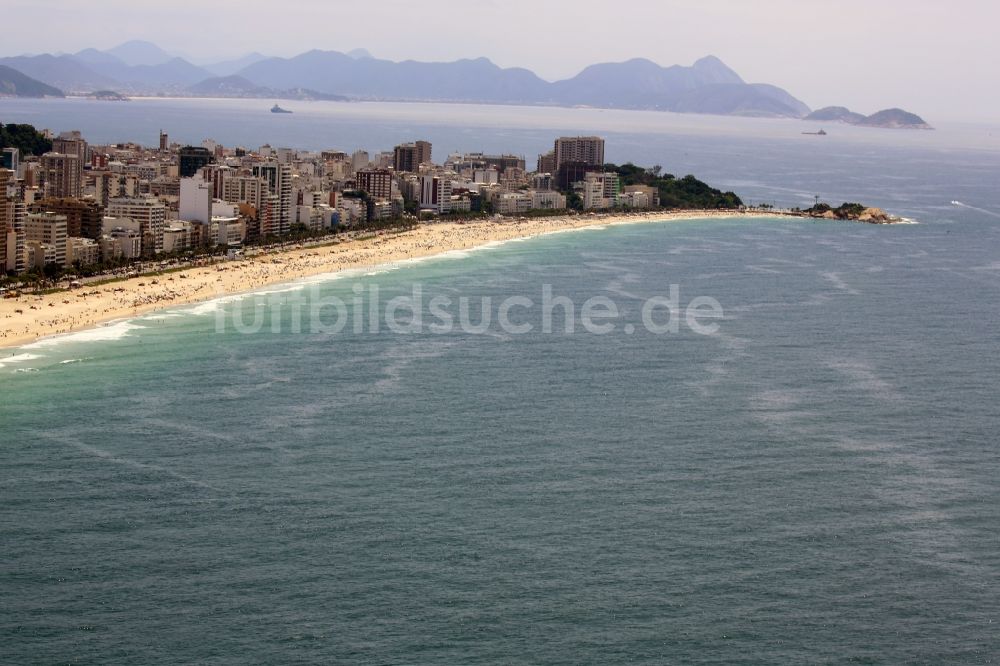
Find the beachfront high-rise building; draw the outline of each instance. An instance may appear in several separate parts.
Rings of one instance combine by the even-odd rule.
[[[432,146],[430,142],[421,140],[413,143],[408,143],[399,145],[394,148],[393,159],[393,167],[396,172],[417,172],[421,164],[430,163]]]
[[[62,198],[47,198],[34,202],[29,208],[29,212],[52,212],[67,217],[67,234],[72,237],[84,237],[97,240],[100,236],[103,213],[103,207],[93,199],[78,199],[66,197]]]
[[[428,210],[444,214],[451,211],[452,184],[450,179],[437,176],[425,175],[420,177],[420,190],[419,205],[422,210]]]
[[[42,188],[44,195],[48,197],[72,197],[79,198],[82,193],[82,164],[78,155],[49,152],[41,157],[38,170],[39,184]]]
[[[596,136],[588,136],[584,137],[560,137],[554,141],[554,171],[558,171],[562,164],[568,162],[580,162],[589,166],[603,166],[604,162],[605,143],[604,139]]]
[[[166,206],[156,198],[150,197],[138,198],[118,198],[110,199],[107,208],[107,216],[121,218],[128,218],[135,221],[139,224],[142,238],[142,256],[149,257],[163,251],[163,233],[166,222]]]
[[[611,172],[600,173],[594,172],[588,172],[582,181],[575,183],[577,190],[582,196],[584,209],[604,209],[612,207],[616,202],[621,190],[619,177],[617,173]]]
[[[160,129],[159,138],[159,152],[166,152],[169,147],[169,139],[168,134],[161,130]]]
[[[193,177],[203,167],[213,162],[214,157],[211,151],[204,147],[186,146],[180,149],[178,153],[179,169],[179,177]]]
[[[213,184],[198,177],[180,178],[180,188],[178,214],[181,220],[206,224],[211,223],[212,213]]]
[[[0,168],[0,276],[11,270],[18,273],[24,270],[25,248],[24,226],[25,206],[21,201],[7,196],[8,189],[16,175],[12,171]]]
[[[574,184],[584,180],[587,173],[593,170],[593,167],[581,161],[566,161],[561,164],[555,175],[555,183],[557,188],[561,191],[569,191],[573,189]]]
[[[6,231],[5,246],[5,257],[0,257],[5,272],[21,273],[25,270],[26,254],[26,242],[24,224],[26,213],[26,208],[24,202],[8,199],[5,203],[0,198],[0,216],[3,220],[3,225]]]
[[[7,231],[7,206],[6,201],[0,199],[0,276],[5,276],[7,269],[7,244],[8,240]]]
[[[12,177],[12,171],[0,166],[0,277],[6,272],[7,256],[7,234],[9,210],[7,204],[7,198],[6,194],[9,182]]]
[[[252,169],[253,175],[264,179],[268,185],[269,192],[277,198],[277,208],[272,210],[270,221],[270,234],[275,235],[287,234],[290,230],[291,197],[292,193],[292,176],[290,164],[281,164],[276,161],[270,161],[266,163],[254,165]]]
[[[390,199],[392,196],[393,172],[385,169],[365,169],[357,172],[355,176],[356,188],[368,194],[375,199]]]
[[[41,268],[53,262],[62,268],[66,265],[67,227],[67,220],[65,216],[50,212],[28,214],[25,221],[25,236],[31,258],[29,262],[32,266]]]
[[[259,212],[263,207],[269,194],[269,183],[261,177],[244,174],[238,174],[226,173],[222,179],[222,189],[220,197],[223,201],[234,204],[247,204],[256,208]]]

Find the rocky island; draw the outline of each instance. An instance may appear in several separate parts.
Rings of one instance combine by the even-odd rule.
[[[895,217],[878,208],[868,207],[858,203],[844,203],[836,209],[825,203],[818,203],[808,209],[799,211],[803,216],[821,219],[854,221],[875,224],[889,224],[901,222],[901,218]]]
[[[87,96],[87,98],[102,101],[130,101],[128,97],[112,90],[98,90]]]
[[[923,119],[917,115],[898,108],[885,109],[868,116],[854,112],[845,107],[837,106],[830,106],[815,111],[805,116],[803,120],[826,122],[841,122],[857,126],[893,129],[934,129]]]

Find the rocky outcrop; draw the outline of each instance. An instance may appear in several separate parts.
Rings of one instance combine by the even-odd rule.
[[[857,126],[893,129],[934,129],[920,117],[915,114],[896,108],[882,110],[868,116],[851,111],[845,107],[832,106],[820,109],[809,114],[804,119],[809,121],[826,122],[840,122]]]
[[[821,203],[801,212],[807,216],[818,219],[831,220],[844,220],[855,221],[873,224],[888,224],[901,221],[900,219],[890,215],[880,208],[868,207],[855,203],[846,203],[837,208],[832,208],[827,204]]]
[[[890,223],[897,220],[881,209],[877,208],[867,208],[857,217],[857,221],[866,222],[875,224]]]

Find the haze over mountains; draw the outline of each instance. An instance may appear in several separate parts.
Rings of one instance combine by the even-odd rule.
[[[75,54],[23,56],[0,58],[0,63],[40,82],[71,93],[88,93],[98,89],[113,89],[127,94],[184,95],[313,99],[404,100],[583,106],[749,116],[803,118],[811,112],[808,106],[784,90],[770,84],[749,84],[719,59],[709,55],[688,66],[664,67],[645,59],[591,65],[570,79],[550,83],[524,68],[501,68],[485,58],[442,62],[392,61],[377,59],[362,49],[348,53],[314,50],[289,58],[269,57],[255,53],[233,60],[199,66],[147,42],[131,41],[108,50],[86,49]]]
[[[59,90],[27,76],[12,68],[0,65],[0,95],[8,95],[22,97],[60,97],[64,94]]]

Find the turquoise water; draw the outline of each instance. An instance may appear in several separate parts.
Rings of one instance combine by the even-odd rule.
[[[627,127],[627,119],[653,117],[562,111],[575,129],[609,129],[609,157],[694,172],[749,198],[799,206],[817,195],[884,206],[919,223],[889,227],[779,219],[672,222],[564,233],[377,271],[264,290],[270,293],[177,309],[0,355],[0,660],[7,663],[762,663],[994,663],[1000,653],[1000,449],[1000,332],[1000,155],[987,140],[975,150],[948,134],[832,134],[824,144],[804,143],[797,124],[700,118],[696,129]],[[360,321],[368,322],[371,286],[378,286],[382,305],[411,293],[422,287],[428,325],[431,297],[469,298],[475,324],[482,299],[491,298],[491,322],[484,332],[354,332],[353,322],[334,335],[294,323],[315,304],[361,297]],[[543,150],[556,120],[551,109],[537,118],[480,129],[474,114],[462,124],[374,117],[362,127],[301,113],[281,142],[292,144],[325,121],[335,146],[344,135],[365,145],[430,135],[437,151],[447,131],[460,149]],[[545,284],[579,308],[595,295],[609,299],[620,311],[609,334],[542,330],[540,308],[514,308],[512,324],[533,324],[531,333],[512,334],[497,322],[499,304],[512,296],[539,302]],[[686,327],[656,336],[642,323],[643,304],[668,294],[676,284],[681,308],[699,296],[715,299],[725,314],[713,336]],[[184,103],[133,103],[115,126],[154,136]],[[51,118],[75,105],[3,101],[9,122]],[[255,128],[249,119],[188,116],[225,143]],[[112,129],[79,112],[73,121],[95,139]],[[253,335],[237,332],[235,316],[263,323]]]
[[[997,654],[998,514],[997,308],[996,224],[981,213],[953,220],[888,228],[791,220],[698,221],[618,227],[545,237],[280,294],[278,298],[352,297],[355,285],[379,284],[384,299],[409,293],[415,281],[432,295],[539,298],[540,283],[577,302],[605,294],[622,310],[610,335],[541,333],[539,312],[521,312],[537,329],[526,335],[445,333],[355,335],[350,326],[335,336],[290,332],[291,311],[271,294],[219,304],[223,312],[284,309],[279,333],[216,332],[217,312],[212,305],[134,321],[118,340],[61,343],[22,351],[39,357],[3,367],[3,399],[2,650],[6,661],[150,662],[585,663],[743,662],[986,663]],[[648,333],[641,325],[640,303],[667,291],[680,284],[682,301],[707,294],[726,310],[716,335]]]

